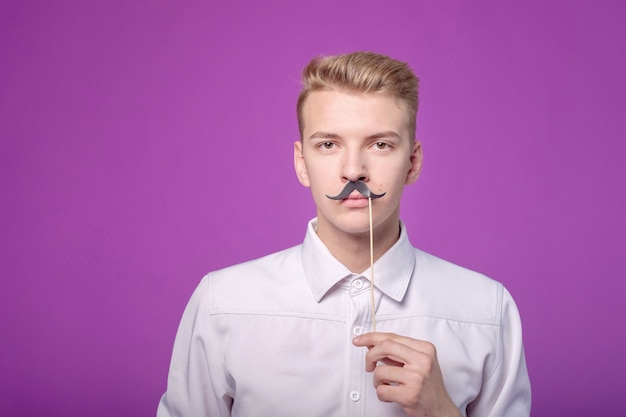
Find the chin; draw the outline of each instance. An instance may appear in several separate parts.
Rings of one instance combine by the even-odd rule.
[[[361,218],[343,219],[333,219],[333,221],[329,221],[329,219],[324,219],[323,222],[327,224],[329,228],[344,233],[348,235],[354,235],[356,236],[365,234],[369,234],[369,216],[367,215]]]
[[[348,235],[360,236],[365,235],[369,235],[369,222],[368,224],[363,227],[362,227],[355,225],[341,226],[343,225],[336,225],[336,228]]]

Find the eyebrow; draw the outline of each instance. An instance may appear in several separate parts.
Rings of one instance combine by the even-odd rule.
[[[375,133],[367,136],[366,139],[373,139],[392,138],[401,139],[401,136],[397,132],[390,130],[384,131]],[[337,139],[342,137],[335,133],[326,132],[322,131],[319,131],[312,134],[308,139]]]
[[[336,139],[340,138],[340,135],[328,132],[319,131],[314,133],[308,138],[311,139]]]
[[[392,138],[401,139],[401,137],[397,132],[390,130],[387,131],[379,132],[368,136],[367,139],[373,139]]]

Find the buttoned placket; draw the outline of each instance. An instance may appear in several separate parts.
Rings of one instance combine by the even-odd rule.
[[[347,411],[347,416],[354,417],[361,417],[365,415],[365,407],[367,383],[368,378],[365,369],[365,360],[366,348],[353,346],[352,339],[356,336],[371,331],[371,306],[370,283],[365,277],[357,275],[352,275],[347,290],[350,300],[350,314],[347,321],[348,332],[349,354],[348,362],[349,370],[347,374],[349,375],[349,380],[346,387]]]

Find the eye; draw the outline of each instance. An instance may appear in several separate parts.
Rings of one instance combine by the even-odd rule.
[[[388,143],[384,142],[376,142],[374,145],[375,149],[380,150],[386,150],[390,148],[390,146]]]
[[[324,142],[323,142],[318,145],[321,148],[325,150],[331,150],[336,145],[332,142],[328,141]]]

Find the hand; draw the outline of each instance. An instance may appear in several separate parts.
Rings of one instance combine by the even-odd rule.
[[[364,334],[353,339],[353,345],[361,347],[367,347],[368,351],[366,355],[366,372],[373,372],[374,385],[376,389],[379,400],[387,402],[396,402],[402,407],[408,417],[435,417],[462,416],[447,393],[437,358],[435,346],[428,342],[397,335],[392,333],[383,333],[375,332]],[[387,366],[376,366],[379,361]]]

